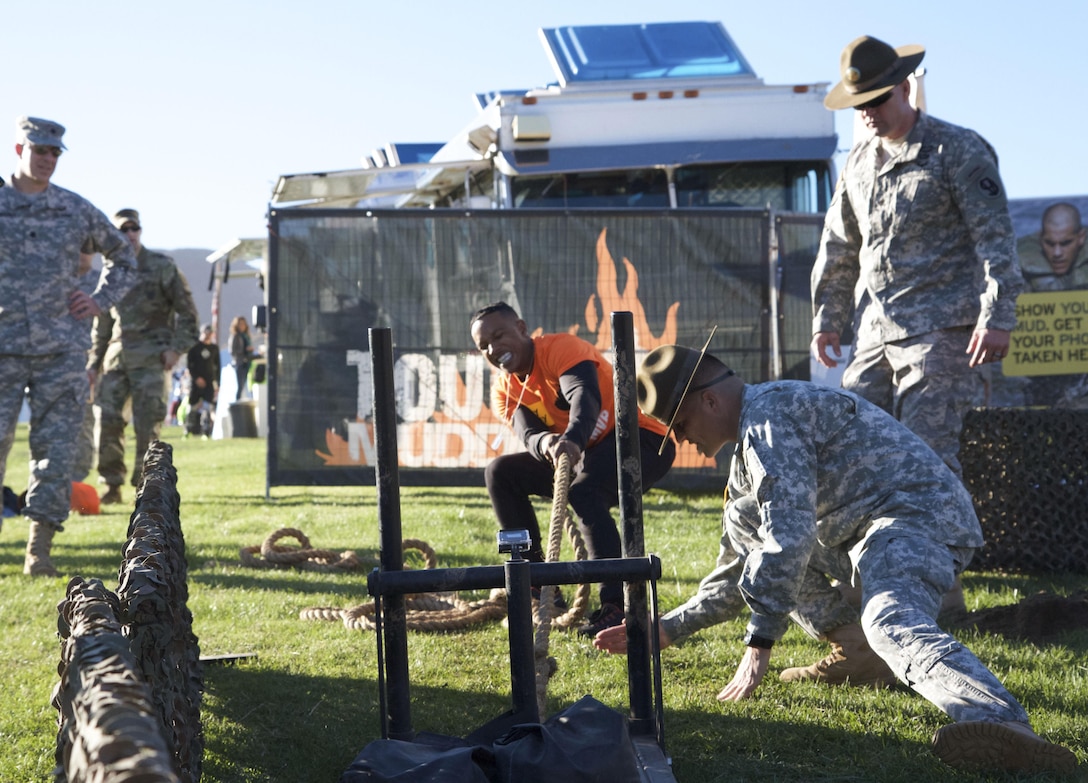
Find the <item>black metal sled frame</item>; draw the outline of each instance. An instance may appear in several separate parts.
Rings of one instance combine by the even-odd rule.
[[[504,565],[403,571],[392,339],[389,328],[369,328],[373,383],[376,480],[380,544],[380,566],[368,576],[368,589],[374,600],[382,738],[411,741],[415,736],[411,720],[405,594],[507,587],[509,638],[512,708],[469,736],[477,741],[495,739],[515,724],[540,722],[536,699],[530,586],[578,584],[623,580],[624,586],[629,697],[629,729],[644,782],[665,783],[675,780],[665,753],[656,583],[662,572],[659,558],[645,555],[642,512],[641,460],[635,387],[633,318],[630,312],[612,312],[616,414],[617,462],[623,556],[616,559],[532,564],[515,554]]]

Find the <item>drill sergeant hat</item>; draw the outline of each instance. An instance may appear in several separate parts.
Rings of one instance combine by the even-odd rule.
[[[908,45],[894,48],[884,42],[870,36],[863,36],[854,40],[844,48],[840,60],[841,81],[824,98],[824,107],[834,110],[857,107],[883,95],[905,80],[917,69],[925,54],[924,47],[917,45]]]

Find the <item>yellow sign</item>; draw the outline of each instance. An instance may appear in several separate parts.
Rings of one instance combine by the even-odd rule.
[[[1021,294],[1017,301],[1017,326],[1012,333],[1009,354],[1002,362],[1005,376],[1038,376],[1088,373],[1088,290],[1029,293]]]

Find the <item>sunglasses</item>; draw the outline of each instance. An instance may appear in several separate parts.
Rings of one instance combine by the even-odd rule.
[[[31,145],[31,151],[37,155],[51,155],[55,158],[59,158],[63,152],[59,147],[39,145]]]
[[[870,110],[880,107],[890,99],[894,90],[889,90],[889,91],[863,104],[853,107],[858,111]]]
[[[126,225],[119,230],[123,233],[136,233],[141,231],[141,226]]]

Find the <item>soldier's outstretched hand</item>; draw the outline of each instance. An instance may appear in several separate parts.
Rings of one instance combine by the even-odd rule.
[[[594,638],[593,644],[597,649],[614,654],[623,654],[627,652],[627,634],[626,621],[618,625],[599,631]],[[658,623],[658,632],[660,649],[664,649],[671,645],[672,641]]]
[[[754,647],[746,647],[746,652],[737,669],[733,679],[717,696],[718,701],[738,701],[751,695],[760,684],[768,668],[772,650]]]

